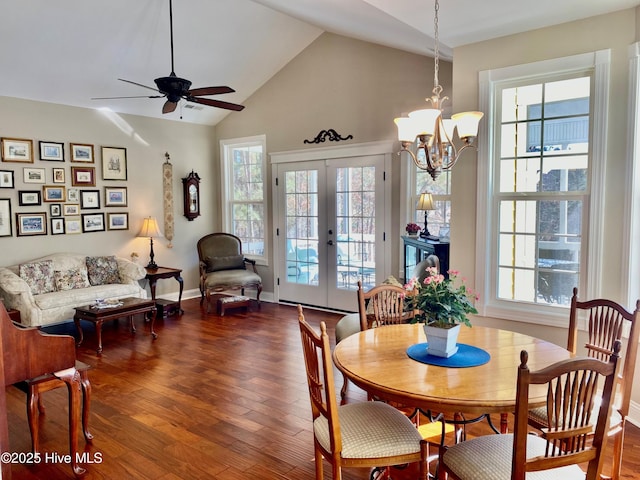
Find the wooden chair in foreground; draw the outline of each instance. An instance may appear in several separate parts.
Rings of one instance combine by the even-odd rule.
[[[532,373],[527,366],[528,356],[526,351],[521,351],[521,363],[518,369],[514,433],[481,436],[441,450],[438,475],[440,480],[444,480],[447,476],[459,480],[505,480],[546,479],[570,480],[577,479],[596,480],[600,478],[607,439],[607,430],[615,385],[617,366],[621,344],[616,340],[609,362],[587,357],[577,357],[562,361]],[[529,392],[535,391],[542,393],[547,390],[547,409],[557,413],[542,437],[530,435],[528,431]],[[605,377],[600,408],[594,410],[600,377]],[[579,464],[587,464],[586,478]],[[591,441],[587,438],[595,431]]]
[[[624,342],[621,351],[621,360],[623,364],[619,370],[617,378],[617,388],[614,398],[614,402],[607,435],[614,440],[612,470],[609,475],[614,480],[619,480],[622,460],[624,435],[626,419],[629,414],[632,384],[637,357],[638,344],[640,336],[640,300],[637,301],[635,310],[632,314],[615,302],[604,299],[598,299],[586,301],[578,301],[578,289],[574,287],[571,301],[569,331],[567,349],[576,355],[578,347],[578,315],[584,313],[588,318],[588,339],[585,347],[588,356],[605,361],[613,351],[614,342],[619,341]],[[529,424],[539,430],[548,427],[549,421],[546,407],[529,411]],[[628,339],[624,340],[622,335],[628,332]]]
[[[63,387],[66,384],[52,373],[48,373],[16,384],[18,388],[25,391],[27,395],[27,414],[32,441],[32,452],[39,452],[39,415],[45,414],[45,409],[42,400],[41,394],[48,391]],[[87,443],[92,443],[93,437],[88,428],[90,408],[91,392],[91,385],[88,376],[89,365],[76,360],[75,367],[80,377],[82,388],[82,427],[85,439]]]
[[[52,375],[66,384],[69,394],[69,438],[72,469],[77,476],[83,475],[86,471],[77,462],[78,425],[80,416],[81,378],[75,367],[76,361],[75,338],[65,335],[50,335],[44,334],[35,328],[18,328],[12,322],[4,306],[0,304],[0,335],[2,342],[4,382],[5,386],[36,378],[43,375]]]
[[[426,458],[428,454],[428,443],[423,441],[418,431],[408,418],[396,409],[382,402],[362,402],[338,406],[335,389],[330,346],[325,323],[321,322],[319,336],[305,320],[301,306],[297,307],[313,421],[316,480],[323,480],[323,458],[332,464],[332,479],[337,480],[342,478],[342,467],[379,467],[419,462],[421,480],[427,480]]]

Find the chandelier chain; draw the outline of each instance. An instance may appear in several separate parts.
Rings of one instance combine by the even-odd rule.
[[[435,0],[434,30],[434,92],[439,86],[439,39],[438,20],[439,4],[439,0]]]

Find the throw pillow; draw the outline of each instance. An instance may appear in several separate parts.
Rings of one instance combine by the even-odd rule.
[[[244,259],[244,255],[231,255],[233,256],[213,257],[207,257],[205,260],[207,264],[207,272],[212,272],[221,270],[240,269],[245,269]]]
[[[37,295],[52,292],[55,290],[53,280],[53,267],[51,259],[37,262],[19,265],[19,276],[28,284],[33,295]]]
[[[59,271],[54,271],[54,277],[55,287],[57,291],[63,291],[81,288],[86,288],[90,286],[86,271],[82,270],[72,269],[73,270]]]
[[[86,257],[86,263],[89,281],[92,286],[107,284],[121,283],[118,269],[118,265],[115,256],[98,256],[94,257]]]

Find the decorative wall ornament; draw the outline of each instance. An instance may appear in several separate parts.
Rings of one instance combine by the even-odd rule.
[[[329,129],[320,131],[316,137],[312,140],[305,139],[304,142],[306,144],[310,144],[314,143],[317,144],[325,142],[327,138],[331,141],[335,141],[348,140],[353,139],[353,135],[350,134],[344,138],[333,129]]]
[[[172,241],[174,234],[174,224],[173,201],[173,188],[172,190],[173,179],[172,166],[168,152],[166,152],[165,155],[166,160],[163,166],[163,198],[164,220],[164,235],[169,242],[167,246],[169,248],[173,248]]]
[[[199,216],[200,216],[199,185],[201,179],[200,179],[199,175],[193,171],[186,177],[182,179],[183,187],[184,216],[190,221]]]

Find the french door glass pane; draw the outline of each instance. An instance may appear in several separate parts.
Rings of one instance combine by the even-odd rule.
[[[375,284],[375,233],[376,229],[375,220],[375,166],[370,166],[360,167],[338,168],[336,172],[336,252],[337,270],[336,287],[342,289],[357,289],[357,280],[361,280],[367,289]]]
[[[319,278],[318,243],[318,179],[316,170],[285,172],[286,236],[287,262],[287,282],[311,285],[318,285]]]

